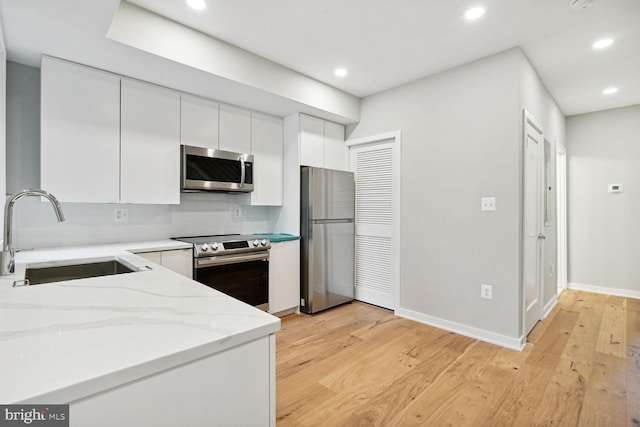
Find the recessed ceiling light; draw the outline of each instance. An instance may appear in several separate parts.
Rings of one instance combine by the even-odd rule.
[[[613,39],[607,38],[596,41],[592,46],[595,49],[603,49],[608,47],[612,45],[613,43]]]
[[[339,77],[345,77],[348,73],[348,71],[346,69],[342,68],[338,68],[334,70],[334,74]]]
[[[465,13],[465,19],[470,20],[475,20],[479,18],[484,15],[485,11],[486,10],[482,7],[472,7],[474,8],[468,9]]]
[[[602,93],[605,95],[610,95],[615,93],[618,92],[618,88],[616,87],[610,87],[605,89],[604,89]]]
[[[198,11],[203,10],[206,8],[206,4],[204,0],[187,0],[187,4],[193,9]]]

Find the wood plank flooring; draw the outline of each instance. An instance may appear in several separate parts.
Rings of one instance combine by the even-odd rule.
[[[387,310],[357,302],[314,315],[291,315],[282,319],[282,329],[277,335],[277,426],[545,426],[640,426],[640,300],[565,290],[552,313],[535,327],[523,352],[513,351],[397,317]]]

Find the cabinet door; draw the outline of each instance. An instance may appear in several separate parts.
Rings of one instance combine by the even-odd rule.
[[[277,313],[298,307],[300,299],[300,240],[273,243],[270,251],[269,270],[269,313]]]
[[[221,104],[219,108],[219,147],[221,150],[241,153],[251,153],[251,113],[247,110],[227,105]]]
[[[180,204],[180,93],[157,86],[129,80],[122,79],[121,104],[121,203]]]
[[[326,168],[340,170],[346,170],[346,148],[344,142],[344,126],[333,122],[325,121],[324,136],[324,167]]]
[[[324,167],[324,120],[300,114],[300,164],[307,166]]]
[[[115,203],[119,202],[120,122],[120,78],[113,75],[52,58],[44,57],[42,61],[41,78],[41,178],[42,188],[53,193],[61,202]]]
[[[188,94],[181,94],[181,144],[214,149],[218,149],[218,124],[219,104],[213,101]]]
[[[190,249],[182,249],[178,250],[162,251],[162,265],[171,270],[189,278],[192,278],[193,268],[193,251]]]
[[[252,153],[254,157],[254,178],[255,188],[251,195],[251,205],[262,205],[281,206],[283,202],[283,122],[281,118],[253,112],[252,117]]]
[[[162,252],[160,251],[155,251],[153,252],[149,252],[137,253],[135,254],[150,261],[159,265],[162,265]]]

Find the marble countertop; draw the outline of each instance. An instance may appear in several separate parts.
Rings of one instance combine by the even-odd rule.
[[[151,375],[268,335],[280,329],[280,320],[275,317],[131,253],[188,248],[187,243],[164,241],[26,251],[16,253],[16,274],[0,277],[0,403],[67,403],[110,388]],[[131,273],[13,288],[13,282],[24,278],[25,265],[29,263],[114,256],[138,267],[150,266],[151,270]]]

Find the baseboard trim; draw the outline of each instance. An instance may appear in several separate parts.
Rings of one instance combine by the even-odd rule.
[[[558,294],[557,294],[552,297],[552,298],[545,306],[543,310],[543,319],[546,318],[557,304],[559,299]]]
[[[434,327],[452,332],[475,339],[518,351],[522,351],[526,342],[524,336],[518,338],[514,338],[495,333],[485,330],[438,318],[402,308],[395,309],[395,315]]]
[[[590,292],[609,295],[631,298],[640,299],[640,291],[636,291],[632,290],[617,288],[612,288],[599,286],[572,282],[568,282],[568,289]]]

